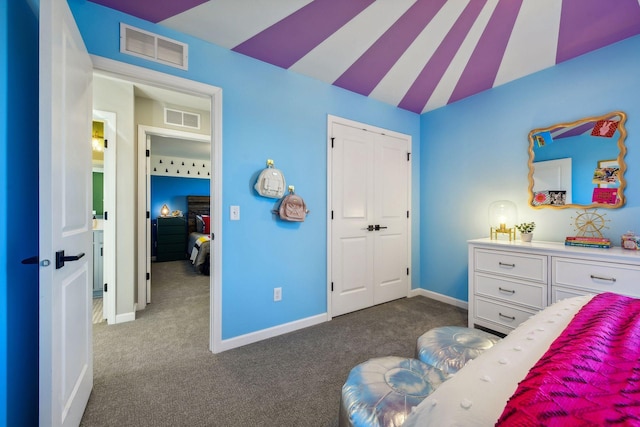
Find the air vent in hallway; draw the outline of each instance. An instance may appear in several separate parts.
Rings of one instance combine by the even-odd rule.
[[[121,23],[120,26],[120,51],[124,53],[183,69],[188,69],[188,45],[174,40]]]
[[[200,129],[200,114],[193,113],[185,111],[178,110],[167,108],[165,108],[165,124],[167,124],[184,127],[195,129]]]

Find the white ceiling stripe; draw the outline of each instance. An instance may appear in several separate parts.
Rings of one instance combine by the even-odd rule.
[[[369,96],[373,98],[394,105],[398,105],[455,22],[461,12],[468,4],[469,0],[464,1],[447,1],[441,9],[376,87]]]
[[[333,83],[338,78],[386,31],[411,7],[416,0],[377,0],[371,5],[293,65],[290,69],[295,71],[329,83]]]
[[[506,50],[494,83],[494,87],[525,76],[551,66],[555,65],[558,38],[562,3],[556,0],[538,0],[534,1],[524,1],[517,17],[514,29],[507,45]],[[535,21],[530,17],[536,17]]]
[[[462,74],[490,18],[498,4],[498,0],[489,0],[480,13],[453,59],[440,82],[438,84],[422,112],[423,113],[440,107],[446,105]]]
[[[186,33],[226,48],[233,48],[308,4],[313,0],[216,0],[209,1],[161,22],[161,24],[173,29]]]

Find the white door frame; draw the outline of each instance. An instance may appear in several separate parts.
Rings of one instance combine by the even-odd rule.
[[[212,231],[215,235],[211,251],[212,273],[210,277],[210,322],[209,349],[215,353],[221,352],[222,345],[222,210],[222,89],[214,86],[186,79],[102,57],[91,55],[94,69],[111,74],[116,77],[125,80],[138,83],[158,86],[166,89],[189,93],[198,96],[207,96],[211,98],[211,127],[210,131],[212,148],[211,155],[212,172],[210,190],[212,197]],[[142,286],[146,287],[146,282],[138,283],[138,289]],[[146,218],[146,208],[144,212]]]
[[[138,242],[145,242],[144,246],[138,243],[138,283],[146,283],[146,286],[138,286],[137,309],[144,309],[146,304],[151,303],[151,290],[150,286],[151,280],[151,217],[147,218],[146,213],[150,211],[150,184],[149,157],[146,157],[146,150],[150,150],[149,140],[151,136],[160,136],[202,142],[211,142],[211,136],[202,134],[144,125],[138,125],[137,137],[138,155],[138,212],[143,214],[138,216]],[[145,194],[144,201],[139,195]],[[149,276],[145,276],[148,271]]]
[[[408,139],[410,150],[413,150],[411,136],[382,128],[328,114],[327,119],[327,222],[327,317],[330,321],[332,317],[332,291],[331,287],[332,277],[332,220],[331,216],[332,204],[332,141],[332,128],[333,124],[340,124],[367,130],[373,132],[397,137],[403,139]],[[407,230],[408,235],[407,242],[407,264],[411,272],[413,271],[411,262],[412,258],[411,250],[412,244],[412,235],[411,218],[408,219]],[[408,211],[412,213],[412,203],[411,190],[412,164],[410,160],[407,170]],[[412,288],[411,274],[409,274],[407,284],[407,295],[409,295]]]
[[[117,289],[116,278],[117,253],[116,248],[116,232],[117,228],[116,203],[116,170],[117,120],[116,113],[93,109],[93,119],[105,122],[104,139],[109,143],[104,152],[104,186],[105,202],[104,210],[110,214],[109,219],[103,222],[104,249],[103,254],[103,283],[108,283],[108,289],[106,293],[103,292],[104,317],[108,324],[116,324],[116,293]]]

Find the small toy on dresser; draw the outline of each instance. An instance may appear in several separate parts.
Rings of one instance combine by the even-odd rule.
[[[612,246],[609,238],[601,237],[574,236],[573,236],[567,236],[565,240],[565,245],[568,246],[590,247],[599,248],[609,248]]]
[[[621,244],[622,248],[632,250],[640,250],[640,236],[631,231],[629,231],[621,236]]]

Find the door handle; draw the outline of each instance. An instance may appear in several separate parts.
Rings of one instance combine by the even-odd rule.
[[[386,229],[389,227],[385,226],[375,225],[375,230],[378,231],[382,229]]]
[[[369,225],[363,230],[374,231],[374,227],[373,225]]]
[[[57,251],[56,254],[56,269],[59,269],[63,267],[64,267],[66,261],[76,261],[80,259],[85,256],[85,253],[81,253],[75,256],[65,256],[64,250],[61,251]]]
[[[38,264],[39,262],[39,258],[38,255],[23,259],[21,262],[23,264]]]

